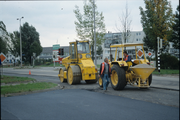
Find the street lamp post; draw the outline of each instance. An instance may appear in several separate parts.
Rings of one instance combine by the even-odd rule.
[[[95,29],[96,31],[95,26],[95,4],[94,0],[93,1],[93,6],[94,10],[93,8],[94,16],[94,41],[95,51],[94,49],[95,53],[95,65],[97,66],[96,51],[96,33]]]
[[[21,34],[21,19],[25,18],[23,17],[19,18],[16,19],[19,20],[20,24],[19,30],[20,32],[20,52],[21,64],[21,69],[22,67],[22,47]]]

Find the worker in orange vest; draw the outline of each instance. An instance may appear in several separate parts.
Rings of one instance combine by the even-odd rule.
[[[107,88],[110,82],[111,70],[110,66],[108,62],[108,58],[105,58],[103,63],[101,64],[100,68],[99,77],[101,77],[103,81],[103,90],[107,90]]]
[[[126,51],[123,52],[124,56],[124,61],[128,62],[131,61],[131,58]]]

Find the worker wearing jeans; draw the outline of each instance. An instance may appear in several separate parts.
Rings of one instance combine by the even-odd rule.
[[[109,59],[105,58],[103,63],[101,64],[100,68],[99,77],[101,77],[103,81],[103,90],[107,90],[108,85],[110,82],[111,70],[110,66],[108,62],[108,60]]]
[[[107,90],[107,88],[110,82],[110,77],[109,79],[108,74],[104,74],[104,76],[102,80],[103,80],[103,90]]]

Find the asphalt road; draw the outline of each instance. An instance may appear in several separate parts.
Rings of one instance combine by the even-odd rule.
[[[36,120],[114,120],[118,119],[125,120],[179,120],[179,108],[167,106],[162,105],[143,101],[126,98],[125,97],[108,95],[103,93],[93,92],[85,90],[71,89],[67,89],[65,90],[58,90],[32,94],[19,96],[1,98],[1,120],[10,119],[23,120],[27,119]]]
[[[34,93],[26,95],[15,96],[11,97],[1,97],[1,118],[5,120],[6,119],[16,119],[22,120],[26,119],[49,120],[77,120],[85,119],[89,120],[93,119],[105,119],[103,120],[115,119],[130,120],[128,119],[137,120],[179,120],[179,78],[174,76],[170,77],[165,77],[153,76],[153,81],[151,87],[147,89],[141,89],[127,85],[124,90],[120,91],[116,91],[112,89],[110,84],[107,92],[103,92],[96,82],[96,84],[87,84],[83,81],[81,81],[81,84],[75,85],[69,85],[66,83],[61,83],[57,76],[58,72],[58,69],[51,68],[33,69],[18,69],[7,68],[3,70],[5,75],[14,76],[30,77],[34,78],[38,81],[43,82],[51,82],[59,84],[64,87],[64,89],[38,93]],[[31,75],[28,75],[29,71],[31,70]],[[176,88],[173,90],[168,90],[171,88]]]
[[[133,99],[150,102],[153,103],[159,104],[176,107],[179,107],[179,91],[175,90],[162,89],[151,87],[147,89],[140,89],[136,87],[133,87],[129,85],[126,86],[124,90],[120,91],[113,90],[110,83],[108,87],[108,92],[106,92],[106,94],[111,95],[120,96],[128,98]],[[58,77],[50,76],[33,75],[17,74],[12,74],[14,73],[8,74],[7,73],[4,75],[14,76],[18,76],[35,78],[37,81],[44,82],[52,82],[58,84],[59,84],[62,86],[64,86],[64,89],[81,89],[86,90],[93,91],[101,93],[103,92],[101,88],[99,87],[98,83],[94,84],[87,84],[83,81],[81,81],[81,84],[73,85],[68,85],[68,83],[61,83]]]

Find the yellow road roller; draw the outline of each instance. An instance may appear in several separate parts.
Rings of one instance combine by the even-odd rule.
[[[150,66],[149,62],[146,58],[145,53],[143,47],[143,43],[127,43],[125,44],[121,44],[111,45],[110,48],[110,63],[112,75],[111,78],[111,85],[114,90],[123,90],[124,88],[127,84],[141,88],[148,88],[150,85],[152,81],[152,73],[155,69],[155,67]],[[123,60],[123,57],[124,47],[135,47],[135,51],[136,57],[135,59],[130,59],[132,60],[127,62]],[[120,48],[122,53],[122,58],[119,58],[117,59],[117,49]],[[112,59],[111,48],[116,48],[114,59],[112,62]],[[100,87],[103,87],[102,80],[103,79],[99,78],[98,83]],[[137,56],[140,54],[142,56],[144,56],[144,59],[139,59],[141,58]],[[141,47],[140,53],[138,49],[137,51],[137,46],[139,46],[138,48],[140,49]],[[118,56],[119,57],[119,54]]]
[[[69,51],[69,56],[65,58],[62,59],[62,63],[65,67],[64,68],[60,68],[58,76],[59,76],[61,82],[69,82],[67,83],[71,85],[74,84],[79,84],[81,81],[82,80],[86,82],[88,84],[92,83],[96,83],[98,80],[98,72],[96,67],[93,62],[91,58],[91,53],[90,48],[89,41],[77,41],[73,42],[70,42]]]

